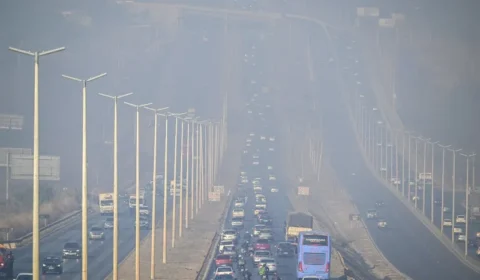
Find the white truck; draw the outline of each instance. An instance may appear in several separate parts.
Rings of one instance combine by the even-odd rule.
[[[132,195],[130,195],[129,200],[129,206],[130,210],[135,210],[136,206],[136,195],[134,194]],[[140,201],[139,205],[141,206],[144,205],[144,197],[142,196],[139,197],[139,203]]]
[[[100,193],[99,196],[99,208],[101,215],[112,215],[114,210],[114,194],[112,193]]]

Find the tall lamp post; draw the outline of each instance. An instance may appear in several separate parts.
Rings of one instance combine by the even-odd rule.
[[[136,182],[136,200],[135,207],[136,205],[135,214],[136,219],[135,224],[135,279],[140,280],[140,226],[139,222],[140,218],[140,176],[139,172],[140,166],[139,167],[140,157],[140,148],[139,150],[140,142],[140,108],[143,108],[152,104],[153,103],[149,103],[141,104],[140,105],[127,102],[124,102],[125,104],[135,108],[136,110],[136,169],[135,174]]]
[[[113,164],[113,190],[114,196],[113,225],[113,269],[112,273],[113,277],[113,280],[118,280],[118,238],[119,234],[118,229],[118,170],[118,127],[117,123],[118,119],[117,111],[118,99],[126,97],[134,93],[129,93],[121,95],[115,96],[99,93],[101,96],[113,99],[114,103],[114,119],[113,152],[114,161]]]
[[[444,207],[444,203],[445,185],[445,150],[451,147],[449,146],[451,145],[446,145],[446,146],[438,144],[442,150],[442,170],[441,189],[441,210],[442,208],[441,215],[441,233],[443,234],[444,227],[443,223],[444,219],[444,210],[443,212]]]
[[[158,112],[168,109],[170,107],[167,107],[156,109],[149,107],[145,107],[145,109],[155,112],[154,119],[154,137],[153,160],[153,168],[152,191],[152,199],[151,236],[151,249],[150,272],[150,279],[155,279],[155,260],[156,252],[155,248],[156,236],[156,205],[157,183],[156,185],[157,179],[157,148],[158,142],[157,138],[158,134]]]
[[[40,280],[40,258],[39,253],[40,243],[39,220],[39,141],[39,61],[40,57],[60,52],[66,49],[63,47],[40,52],[36,51],[34,52],[13,47],[9,47],[9,50],[22,54],[32,56],[34,57],[34,113],[33,120],[34,118],[33,147],[33,191],[32,220],[32,268],[33,280]]]
[[[470,217],[469,201],[470,189],[471,187],[475,187],[470,185],[470,164],[471,160],[475,158],[476,154],[475,153],[467,155],[468,154],[463,154],[461,153],[462,156],[466,157],[467,162],[465,163],[467,164],[466,169],[466,173],[465,198],[466,202],[465,208],[466,212],[465,219],[465,248],[464,250],[465,258],[467,258],[468,254],[469,227]]]
[[[453,245],[455,242],[455,234],[453,230],[455,227],[455,217],[456,191],[456,154],[461,151],[463,150],[461,149],[456,149],[458,150],[452,149],[447,149],[452,152],[453,156],[453,160],[452,167],[453,168],[452,173],[452,183],[453,187],[452,198],[452,226],[451,241]]]
[[[66,75],[62,75],[62,77],[78,82],[82,83],[82,152],[82,250],[87,253],[82,254],[82,279],[84,280],[88,279],[88,192],[87,159],[87,83],[98,79],[107,75],[107,73],[103,73],[96,76],[86,79],[81,79],[74,77]]]

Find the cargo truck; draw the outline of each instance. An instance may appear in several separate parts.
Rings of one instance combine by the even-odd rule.
[[[309,214],[301,212],[289,212],[286,222],[286,230],[285,228],[286,236],[286,241],[292,243],[296,245],[298,238],[300,232],[311,231],[313,230],[313,217]]]
[[[113,214],[114,206],[114,194],[112,193],[102,193],[100,194],[99,195],[99,207],[101,215],[111,215]]]

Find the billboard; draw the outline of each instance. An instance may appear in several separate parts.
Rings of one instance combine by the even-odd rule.
[[[213,191],[214,192],[208,192],[208,200],[211,201],[216,201],[214,202],[220,201],[221,194],[217,192]]]
[[[13,180],[33,180],[33,155],[12,154],[10,158],[10,178]],[[49,181],[60,181],[60,157],[56,156],[39,156],[39,179]]]
[[[22,130],[23,128],[24,121],[24,117],[20,115],[14,115],[0,114],[0,130],[4,129],[5,130]]]
[[[33,154],[31,149],[21,148],[0,148],[0,167],[6,167],[11,164],[11,159],[12,155],[18,154],[23,155],[29,155]]]
[[[214,186],[214,192],[219,192],[217,193],[223,194],[225,193],[225,189],[224,186]]]
[[[378,17],[380,16],[380,12],[379,8],[375,7],[358,7],[357,10],[357,16],[362,17]]]
[[[389,18],[380,18],[378,22],[378,25],[381,27],[387,28],[391,28],[395,27],[395,19]]]

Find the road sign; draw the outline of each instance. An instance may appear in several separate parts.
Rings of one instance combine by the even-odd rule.
[[[5,130],[22,130],[23,128],[24,121],[24,117],[20,115],[14,115],[0,114],[0,130],[4,129]]]
[[[357,16],[362,17],[378,17],[380,16],[380,12],[379,8],[375,7],[358,7],[357,10]]]
[[[380,18],[378,22],[378,24],[380,27],[389,28],[394,28],[395,26],[395,19],[391,18]]]
[[[26,155],[30,155],[32,154],[32,150],[31,149],[21,148],[0,148],[0,167],[7,167],[7,164],[9,164],[9,158],[8,158],[10,155],[10,159],[11,161],[11,156],[17,154]]]
[[[10,178],[13,180],[33,180],[33,155],[27,155],[15,154],[10,157]],[[49,181],[60,181],[60,157],[56,156],[39,156],[39,179]]]
[[[221,194],[217,192],[213,191],[214,192],[209,192],[208,195],[208,200],[211,201],[220,201]]]
[[[217,193],[223,194],[225,193],[225,189],[224,186],[214,186],[214,192],[219,192]]]
[[[299,186],[298,189],[297,193],[298,195],[309,196],[309,187],[301,186]]]

